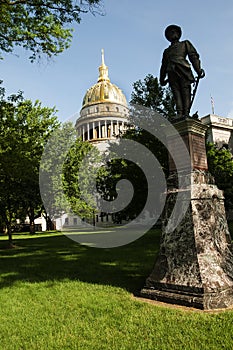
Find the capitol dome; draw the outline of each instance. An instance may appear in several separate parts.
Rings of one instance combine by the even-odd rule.
[[[88,89],[83,99],[82,108],[80,112],[80,116],[76,122],[76,127],[79,137],[81,137],[83,141],[89,141],[98,144],[110,139],[114,139],[118,135],[125,131],[129,125],[129,110],[126,98],[122,90],[110,81],[108,74],[108,68],[105,64],[104,59],[104,52],[102,49],[102,63],[99,68],[99,77],[97,83]]]
[[[127,103],[126,98],[121,89],[114,84],[110,82],[110,80],[108,76],[108,68],[105,64],[104,59],[104,53],[102,49],[102,63],[100,67],[99,68],[99,75],[98,82],[90,88],[87,91],[84,97],[82,106],[85,107],[100,103],[109,102],[123,104],[121,105],[127,106]]]

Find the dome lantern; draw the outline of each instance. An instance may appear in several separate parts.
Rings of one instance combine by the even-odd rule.
[[[117,103],[126,107],[127,107],[127,103],[126,98],[121,89],[114,84],[111,83],[108,74],[108,68],[105,64],[104,57],[104,52],[103,48],[101,53],[102,57],[102,61],[99,67],[99,75],[97,83],[92,86],[92,87],[88,89],[83,99],[82,109],[96,104],[108,102],[111,103]]]
[[[101,50],[102,58],[102,63],[100,67],[99,68],[99,75],[98,82],[105,81],[110,81],[109,77],[108,76],[108,68],[105,64],[104,59],[104,49]]]

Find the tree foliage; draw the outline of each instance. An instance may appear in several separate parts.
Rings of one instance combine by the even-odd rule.
[[[210,172],[214,177],[217,185],[220,189],[224,191],[226,211],[227,210],[233,209],[233,158],[232,154],[228,149],[224,147],[220,148],[218,146],[211,143],[207,143],[207,153],[208,167]]]
[[[41,194],[45,209],[44,215],[47,223],[47,229],[50,229],[50,222],[63,215],[66,209],[64,202],[63,189],[62,177],[63,171],[63,165],[66,159],[66,156],[69,149],[69,145],[76,141],[75,140],[76,136],[74,128],[72,124],[67,122],[59,125],[59,127],[54,130],[47,142],[41,159],[40,166],[40,186]]]
[[[96,211],[96,205],[95,198],[92,196],[95,190],[95,180],[93,183],[91,179],[95,179],[97,175],[97,166],[100,166],[101,160],[98,149],[89,143],[77,138],[71,148],[70,148],[63,166],[63,189],[73,213],[84,219],[90,219],[93,215],[93,211]]]
[[[72,35],[72,23],[79,23],[81,19],[81,15],[89,11],[94,12],[99,10],[101,0],[81,0],[79,1],[65,0],[1,0],[0,5],[0,49],[2,53],[7,52],[12,52],[17,45],[31,52],[30,60],[32,61],[44,54],[49,57],[60,53],[70,46]]]
[[[175,115],[175,105],[173,97],[170,88],[164,87],[161,86],[158,81],[158,78],[150,74],[148,74],[143,81],[139,80],[133,83],[133,91],[131,95],[131,103],[141,105],[150,108],[164,116],[169,119],[171,117]]]
[[[77,215],[82,218],[88,219],[92,217],[95,204],[92,195],[94,191],[92,180],[96,175],[96,168],[94,164],[99,161],[99,151],[88,142],[84,142],[78,138],[76,131],[72,123],[67,122],[62,124],[53,132],[46,145],[40,165],[40,187],[42,198],[45,208],[46,219],[56,220],[57,218],[61,218],[63,214],[73,215]]]
[[[1,87],[0,106],[0,202],[0,213],[1,219],[7,228],[10,240],[11,242],[11,225],[17,219],[24,218],[28,214],[33,224],[34,221],[35,210],[40,209],[42,205],[40,197],[39,186],[39,165],[44,145],[51,132],[58,124],[54,108],[43,107],[39,101],[33,102],[29,100],[25,100],[21,93],[6,98],[4,89]]]
[[[134,188],[133,197],[130,203],[120,212],[115,215],[115,221],[119,222],[122,220],[132,220],[137,217],[144,207],[146,203],[149,189],[148,187],[148,183],[157,183],[157,188],[162,188],[162,184],[159,183],[159,179],[156,173],[150,174],[151,178],[150,179],[146,177],[142,168],[135,163],[127,159],[128,149],[125,149],[125,153],[126,157],[123,159],[116,158],[107,163],[106,172],[101,174],[103,176],[98,179],[97,188],[105,200],[113,200],[117,198],[117,184],[120,180],[127,179]],[[110,144],[109,151],[118,154],[117,148],[122,149],[122,145],[121,141],[127,139],[132,141],[136,144],[142,145],[151,153],[155,156],[158,161],[160,167],[160,171],[165,173],[166,177],[168,174],[168,162],[166,148],[157,138],[145,130],[137,129],[128,129],[121,137],[116,144]],[[148,214],[152,215],[155,213],[150,213]]]

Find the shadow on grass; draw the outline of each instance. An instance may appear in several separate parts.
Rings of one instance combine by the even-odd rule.
[[[68,279],[73,280],[79,280],[85,282],[116,286],[124,288],[130,292],[134,293],[140,290],[152,269],[156,254],[158,253],[160,231],[156,229],[151,231],[133,243],[118,248],[106,249],[91,248],[84,246],[78,244],[63,235],[53,235],[50,237],[30,237],[22,239],[16,238],[14,241],[17,247],[11,250],[0,250],[0,269],[1,273],[0,288],[14,284],[18,281],[31,282],[51,281]]]

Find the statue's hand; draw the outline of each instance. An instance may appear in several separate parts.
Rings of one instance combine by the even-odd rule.
[[[160,84],[161,86],[165,86],[168,82],[168,80],[166,79],[160,79]]]
[[[205,71],[202,69],[201,69],[198,75],[199,78],[204,78],[205,76]]]

